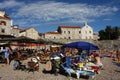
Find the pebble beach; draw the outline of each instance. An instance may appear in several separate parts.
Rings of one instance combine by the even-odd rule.
[[[0,63],[0,80],[87,80],[84,78],[80,78],[78,79],[74,77],[68,77],[64,75],[58,74],[58,76],[53,75],[55,74],[46,73],[48,74],[43,73],[44,67],[45,69],[45,64],[40,63],[39,71],[31,72],[24,71],[18,70],[13,70],[13,65],[14,61],[13,61],[9,64],[11,65],[7,65],[3,63]],[[114,61],[110,58],[109,57],[105,57],[101,59],[104,66],[104,69],[102,70],[100,70],[100,74],[96,74],[95,79],[96,80],[120,80],[120,67],[116,65],[116,61]],[[24,62],[24,63],[28,61],[29,60],[26,60],[22,62]]]

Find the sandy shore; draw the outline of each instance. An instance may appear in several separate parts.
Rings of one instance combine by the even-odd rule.
[[[59,74],[60,75],[56,76],[53,74],[46,74],[42,72],[44,70],[45,66],[45,64],[40,64],[40,67],[38,73],[36,70],[33,74],[33,72],[29,72],[29,73],[24,71],[18,70],[14,71],[13,68],[13,60],[9,66],[4,64],[0,64],[0,80],[87,80],[82,78],[78,79],[77,79],[73,77],[67,77],[63,75]],[[102,58],[102,61],[104,65],[104,69],[103,71],[102,69],[100,74],[96,74],[95,79],[96,80],[120,80],[120,67],[117,66],[114,61],[111,61],[113,60],[107,57],[106,56],[103,60]],[[25,62],[28,60],[24,61]]]

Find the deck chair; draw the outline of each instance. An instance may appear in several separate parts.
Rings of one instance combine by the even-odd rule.
[[[62,68],[69,74],[70,77],[72,75],[70,74],[75,74],[79,80],[80,76],[85,75],[86,75],[90,78],[92,78],[92,80],[94,80],[95,74],[94,72],[90,71],[86,71],[76,70],[76,71],[71,68],[70,66],[66,66],[63,64],[61,64]]]
[[[66,57],[65,60],[67,61],[62,64],[61,63],[61,67],[66,71],[64,72],[67,72],[70,77],[72,73],[73,74],[77,74],[76,73],[74,69],[70,67],[71,63],[71,57]]]
[[[63,64],[61,64],[61,66],[65,71],[66,72],[67,72],[70,77],[71,75],[72,74],[76,74],[75,70],[74,70],[69,66],[67,66]]]
[[[95,74],[95,72],[89,71],[85,71],[77,70],[76,73],[77,78],[78,78],[79,80],[80,76],[85,75],[89,77],[89,78],[93,78],[91,79],[94,80]]]

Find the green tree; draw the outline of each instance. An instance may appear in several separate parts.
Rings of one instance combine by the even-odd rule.
[[[111,28],[111,26],[106,26],[105,30],[100,30],[99,32],[100,40],[114,40],[119,38],[120,34],[120,27],[116,26]]]
[[[111,40],[112,39],[118,39],[120,35],[120,28],[116,26],[117,27],[113,27],[112,32]]]
[[[100,40],[106,40],[106,38],[107,40],[106,35],[104,30],[100,30],[99,32]]]
[[[112,29],[111,26],[106,26],[105,33],[107,34],[105,34],[108,40],[112,39],[111,38],[112,33]]]

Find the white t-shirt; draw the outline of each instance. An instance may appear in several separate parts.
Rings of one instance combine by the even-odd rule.
[[[36,63],[39,61],[35,58],[32,58],[32,61]]]

